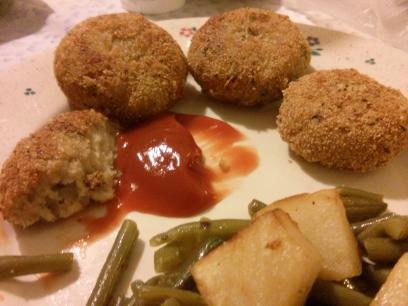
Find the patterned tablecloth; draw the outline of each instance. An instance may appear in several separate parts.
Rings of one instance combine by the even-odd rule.
[[[55,47],[68,30],[81,21],[91,16],[124,11],[119,0],[15,0],[12,7],[6,13],[4,9],[0,16],[0,71],[5,71],[10,67],[43,51]],[[304,15],[286,9],[279,5],[279,1],[268,0],[187,0],[184,7],[176,11],[164,14],[146,16],[153,20],[160,20],[178,18],[206,16],[243,6],[247,6],[268,8],[287,15],[294,21],[303,23],[312,24]],[[3,3],[13,1],[13,0],[0,0],[0,9]]]

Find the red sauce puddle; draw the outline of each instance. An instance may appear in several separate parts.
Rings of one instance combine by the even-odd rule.
[[[244,176],[252,172],[258,165],[258,156],[255,150],[249,147],[233,145],[245,138],[241,133],[225,122],[204,116],[168,113],[143,123],[130,130],[120,132],[117,139],[117,146],[118,154],[116,164],[122,175],[117,188],[116,199],[106,203],[106,212],[102,218],[86,217],[81,220],[88,230],[86,241],[92,240],[99,236],[112,230],[123,218],[128,212],[135,211],[170,217],[186,217],[198,214],[212,207],[229,193],[229,189],[221,188],[215,189],[214,185],[235,177]]]

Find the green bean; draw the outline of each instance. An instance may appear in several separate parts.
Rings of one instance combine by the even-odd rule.
[[[62,272],[67,271],[71,269],[73,264],[73,253],[62,253],[60,254],[41,255],[33,256],[0,256],[0,279],[8,278],[18,276],[30,274],[40,273],[55,272]]]
[[[240,230],[249,224],[250,220],[230,219],[221,219],[219,220],[187,223],[173,228],[163,233],[156,235],[150,239],[150,246],[158,246],[163,244],[186,239],[196,239],[200,241],[212,236],[216,236],[221,238],[227,240],[237,233]]]
[[[359,189],[344,186],[340,186],[336,188],[338,191],[341,197],[355,197],[369,199],[376,202],[382,202],[383,200],[383,195],[369,192]]]
[[[103,267],[99,275],[94,288],[88,300],[87,306],[94,306],[107,305],[110,298],[117,283],[131,251],[139,234],[136,224],[130,220],[125,220],[122,225],[116,237],[115,241]]]
[[[248,205],[248,212],[251,218],[259,211],[267,206],[267,204],[256,199],[253,199]]]
[[[387,209],[387,204],[383,202],[376,202],[370,199],[357,198],[349,197],[342,197],[342,201],[344,205],[346,212],[347,217],[350,222],[356,222],[365,220],[371,218],[376,217]]]
[[[357,235],[357,239],[362,243],[365,239],[370,238],[383,237],[385,236],[384,223],[378,223],[376,224],[375,224],[370,227],[368,227],[362,231]]]
[[[113,306],[124,306],[126,301],[125,297],[123,295],[119,295],[117,296],[111,301],[110,305]]]
[[[397,261],[403,253],[404,251],[401,245],[397,242],[389,238],[373,237],[369,237],[371,238],[366,238],[363,242],[364,247],[367,253],[368,258],[373,261],[377,263],[393,263]]]
[[[170,274],[171,280],[167,283],[171,284],[170,287],[182,289],[187,289],[188,284],[191,279],[191,270],[195,263],[221,244],[223,243],[223,240],[217,237],[211,237],[206,240],[199,246],[195,252],[183,265],[179,270],[174,272],[175,273]]]
[[[356,287],[354,283],[348,278],[345,279],[341,281],[341,285],[342,285],[347,288],[351,290],[356,290]]]
[[[347,278],[341,281],[340,284],[349,289],[361,292],[363,293],[369,291],[369,285],[362,279],[358,277],[354,277],[356,278]]]
[[[123,306],[137,306],[139,305],[136,297],[134,296],[131,297],[126,299],[124,302]]]
[[[363,278],[367,280],[371,285],[375,287],[375,289],[379,289],[385,281],[391,271],[391,268],[377,265],[365,264],[363,267]]]
[[[347,216],[350,222],[356,222],[361,221],[378,216],[378,215],[386,210],[387,204],[383,202],[383,196],[378,194],[373,193],[357,189],[348,187],[336,187],[341,197],[343,203],[345,207]]]
[[[364,230],[372,226],[383,222],[395,216],[397,216],[393,213],[384,213],[376,217],[365,220],[360,222],[356,222],[351,224],[351,227],[353,231],[356,235],[363,231]]]
[[[318,302],[326,305],[335,306],[364,306],[369,305],[371,301],[370,297],[364,294],[354,290],[349,289],[339,284],[327,281],[317,280],[314,285],[311,291],[311,297]]]
[[[157,286],[160,282],[161,284],[161,280],[164,278],[164,274],[158,274],[160,275],[156,275],[152,277],[145,282],[145,285],[152,286]],[[137,288],[136,286],[135,288]]]
[[[220,238],[216,237],[210,237],[201,243],[196,249],[190,257],[185,259],[182,265],[176,270],[169,273],[156,275],[147,281],[145,285],[164,287],[186,289],[192,282],[191,273],[191,269],[195,263],[206,255],[221,244],[224,241]]]
[[[167,273],[165,274],[160,274],[153,277],[148,280],[145,284],[149,286],[155,286],[172,288],[173,287],[175,282],[179,279],[179,274],[177,273]]]
[[[141,286],[145,285],[145,283],[144,282],[140,280],[137,280],[131,283],[131,289],[134,295],[137,295],[138,290],[142,287]]]
[[[178,246],[170,244],[163,247],[154,252],[154,268],[157,273],[166,272],[173,270],[179,266],[182,262],[184,258],[181,250]]]
[[[408,219],[405,217],[399,216],[397,217],[391,218],[384,222],[384,229],[386,234],[391,238],[395,240],[406,240],[408,237]]]
[[[147,281],[146,280],[146,285],[151,286],[156,286],[160,287],[173,288],[175,283],[176,283],[179,278],[179,273],[170,272],[169,273],[165,273],[157,275],[151,278]]]
[[[168,298],[170,299],[166,299],[160,306],[181,306],[181,305],[178,301],[177,299],[173,298]]]
[[[175,270],[184,262],[197,247],[197,246],[201,241],[195,237],[192,239],[186,238],[181,241],[177,241],[167,244],[156,251],[154,255],[154,268],[157,273],[170,272]]]
[[[153,286],[142,286],[140,289],[136,298],[147,304],[154,304],[163,303],[167,299],[171,298],[175,298],[181,305],[186,306],[205,306],[206,304],[200,295],[191,291],[161,287]]]

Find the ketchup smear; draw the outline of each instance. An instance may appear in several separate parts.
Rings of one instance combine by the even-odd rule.
[[[170,217],[186,217],[195,215],[204,211],[213,206],[228,194],[229,190],[215,190],[213,183],[220,182],[234,177],[247,175],[258,166],[258,156],[252,148],[233,144],[245,138],[241,133],[225,122],[204,116],[170,113],[166,113],[141,124],[132,129],[120,132],[117,137],[117,156],[116,165],[122,174],[116,190],[116,199],[105,204],[107,209],[106,214],[100,218],[86,218],[82,219],[88,230],[88,238],[98,236],[111,230],[120,222],[125,214],[132,211],[136,211]],[[204,151],[206,159],[211,158],[204,163]],[[202,145],[202,149],[197,145],[196,141]]]

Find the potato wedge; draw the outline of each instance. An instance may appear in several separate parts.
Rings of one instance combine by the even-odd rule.
[[[274,210],[263,215],[255,220],[231,239],[213,251],[193,266],[192,274],[201,294],[208,304],[214,306],[245,306],[249,305],[268,306],[292,306],[303,305],[310,290],[321,268],[321,259],[317,250],[302,234],[295,223],[290,219],[289,215],[281,210]]]
[[[298,225],[303,234],[315,245],[323,259],[322,265],[322,269],[319,275],[320,279],[337,281],[347,278],[353,277],[361,274],[362,268],[358,247],[358,243],[351,229],[347,219],[344,206],[338,193],[334,188],[329,190],[323,190],[309,194],[301,194],[277,201],[257,213],[256,217],[274,209],[279,208],[288,213],[291,217]]]
[[[380,289],[372,302],[369,306],[404,306],[408,305],[408,253],[405,253],[398,261],[393,268],[390,273],[385,282]]]

